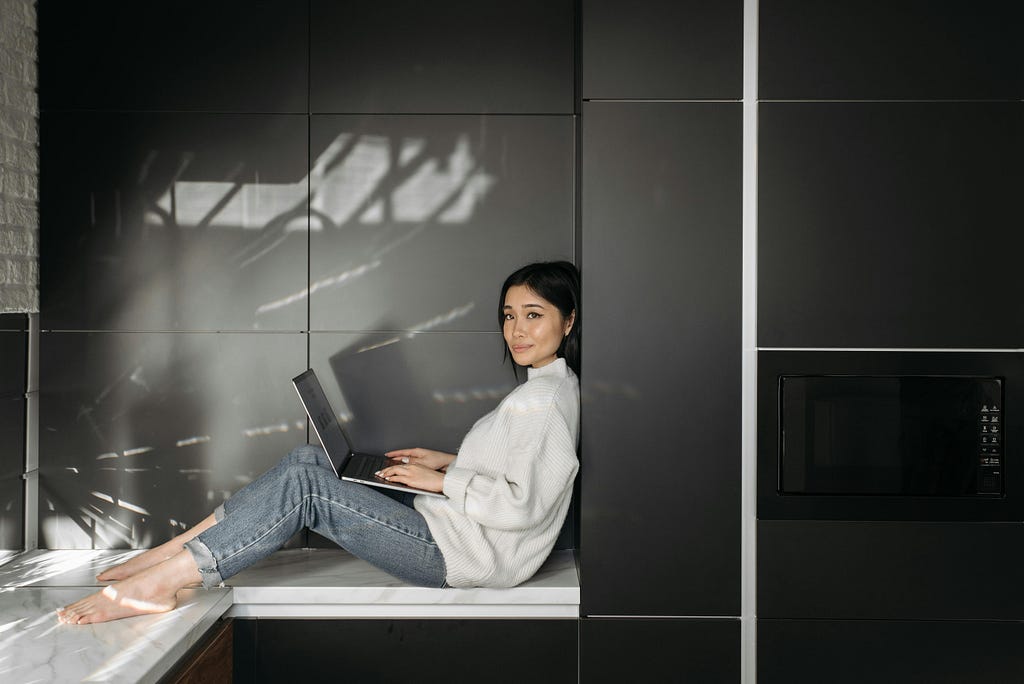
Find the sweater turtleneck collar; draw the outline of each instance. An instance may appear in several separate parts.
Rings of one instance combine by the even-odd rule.
[[[527,367],[528,380],[547,375],[552,375],[565,378],[568,374],[568,369],[567,364],[564,358],[559,357],[554,361],[540,368]]]

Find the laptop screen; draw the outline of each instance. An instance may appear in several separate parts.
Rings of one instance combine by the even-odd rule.
[[[342,471],[352,449],[340,424],[313,370],[309,369],[293,379],[293,383],[307,414],[310,418],[315,432],[338,474]]]

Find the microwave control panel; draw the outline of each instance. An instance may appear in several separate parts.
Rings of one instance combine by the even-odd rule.
[[[1004,434],[1003,430],[1004,420],[999,399],[990,399],[980,408],[979,423],[979,462],[977,474],[977,490],[980,495],[1002,495],[1003,438]]]

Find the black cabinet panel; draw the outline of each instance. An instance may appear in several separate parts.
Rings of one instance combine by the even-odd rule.
[[[618,619],[585,619],[581,620],[581,682],[668,682],[734,683],[740,681],[740,620]]]
[[[0,331],[0,550],[23,549],[24,505],[24,482],[21,477],[24,470],[26,451],[26,400],[25,396],[27,379],[27,333],[4,329]],[[16,319],[26,319],[22,314],[0,316],[13,326]]]
[[[763,99],[1016,99],[1024,95],[1024,66],[1019,51],[1024,15],[1019,0],[996,0],[937,2],[930,0],[898,0],[882,3],[867,3],[857,0],[810,2],[803,0],[761,0],[759,7],[759,96]]]
[[[1024,620],[1024,591],[1019,570],[1024,564],[1024,525],[1017,523],[917,523],[758,521],[758,617],[779,618],[890,619],[990,619]]]
[[[742,97],[743,2],[739,0],[708,2],[704,0],[642,0],[624,4],[610,0],[582,0],[581,19],[582,94],[585,99],[721,99]]]
[[[314,113],[569,113],[573,112],[574,42],[574,3],[570,0],[507,0],[481,3],[475,0],[449,0],[427,4],[418,0],[391,0],[374,3],[341,3],[324,0],[311,1],[310,106]]]
[[[256,329],[306,329],[307,250],[307,120],[305,116],[261,115],[86,113],[44,113],[41,122],[41,326],[46,329],[189,330]]]
[[[27,386],[27,370],[28,336],[26,332],[0,330],[0,399],[11,397],[24,397]]]
[[[308,12],[306,2],[272,0],[256,3],[240,0],[219,0],[215,3],[186,0],[171,5],[160,3],[127,3],[114,0],[73,3],[43,0],[38,3],[40,104],[43,110],[72,109],[285,112],[306,112],[307,105]]]
[[[496,331],[497,298],[505,276],[526,263],[542,259],[571,258],[573,249],[574,139],[572,116],[319,116],[312,119],[311,274],[311,328],[350,331],[411,329]]]
[[[16,477],[20,478],[24,470],[26,451],[26,402],[24,395],[19,396],[0,396],[0,479]],[[0,515],[3,515],[5,503],[0,503]]]
[[[853,103],[775,104],[760,106],[758,277],[758,344],[769,347],[805,347],[1018,348],[1024,345],[1024,300],[1019,295],[1019,256],[1024,250],[1024,231],[1020,230],[1018,195],[1024,183],[1024,103]]]
[[[979,682],[1024,682],[1024,660],[1020,656],[1020,644],[1024,636],[1024,622],[974,622],[798,621],[760,619],[758,623],[757,680],[759,684],[862,684],[866,682],[897,682],[909,684],[975,684]]]
[[[293,448],[306,443],[306,420],[289,380],[306,367],[306,336],[302,334],[126,333],[43,333],[41,341],[40,434],[40,545],[45,548],[80,548],[147,547],[159,544],[206,515],[227,496],[262,473]]]
[[[255,674],[257,682],[279,682],[294,679],[298,671],[304,681],[396,682],[427,681],[467,682],[481,680],[492,682],[548,682],[561,684],[577,681],[578,637],[576,620],[262,620],[258,621]]]
[[[581,571],[584,615],[739,615],[740,556],[741,192],[741,106],[726,104],[590,103],[584,105],[582,207],[585,350],[583,354]],[[622,475],[627,464],[650,477]]]
[[[20,474],[12,477],[0,477],[0,550],[24,550],[24,483]],[[0,447],[5,451],[7,446]]]
[[[16,313],[9,313],[5,314],[0,314],[0,330],[7,331],[5,330],[24,331],[28,330],[28,318],[26,314]]]

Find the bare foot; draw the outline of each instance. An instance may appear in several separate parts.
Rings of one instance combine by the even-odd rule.
[[[159,546],[148,550],[134,557],[123,563],[104,570],[95,577],[99,581],[122,581],[171,558],[183,550],[185,543],[217,523],[215,517],[211,514],[192,528]]]
[[[58,610],[58,621],[67,624],[89,624],[103,622],[137,615],[166,612],[172,610],[176,605],[176,592],[171,594],[151,595],[147,592],[134,592],[131,587],[122,586],[132,580],[108,586],[102,590],[83,599]]]
[[[66,624],[91,624],[139,615],[166,612],[175,608],[177,590],[200,581],[201,577],[189,552],[182,551],[173,557],[137,574],[129,579],[109,586],[81,600],[57,610],[58,620]]]

